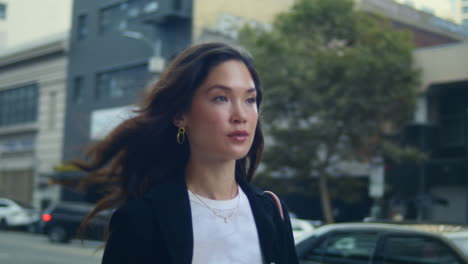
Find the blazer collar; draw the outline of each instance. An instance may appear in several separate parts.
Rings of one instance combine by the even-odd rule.
[[[262,253],[264,258],[264,262],[269,263],[274,263],[275,253],[279,251],[278,245],[278,241],[275,240],[278,236],[273,217],[273,210],[278,209],[273,207],[269,197],[265,195],[264,191],[249,183],[242,177],[236,177],[238,183],[248,198],[252,211],[256,225]]]

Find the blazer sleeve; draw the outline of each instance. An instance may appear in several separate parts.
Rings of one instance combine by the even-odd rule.
[[[151,234],[153,234],[153,226],[151,223],[151,217],[147,215],[148,210],[139,206],[131,205],[133,206],[125,206],[116,210],[112,215],[109,226],[109,236],[105,248],[102,261],[102,264],[116,264],[151,263],[151,260],[155,261],[151,254],[152,239]]]

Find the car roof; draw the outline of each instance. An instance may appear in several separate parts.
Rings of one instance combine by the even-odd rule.
[[[413,224],[406,223],[347,223],[343,224],[334,224],[323,226],[324,232],[328,231],[330,229],[342,230],[343,229],[367,229],[385,231],[385,230],[394,231],[410,231],[426,233],[440,234],[456,232],[464,231],[468,231],[466,227],[459,225],[434,224],[412,223]]]
[[[468,236],[468,228],[458,225],[454,225],[420,224],[407,224],[371,223],[341,223],[339,224],[330,224],[319,227],[305,235],[304,238],[311,235],[318,236],[331,231],[356,231],[360,230],[373,231],[400,231],[424,234],[439,235],[447,237],[454,237],[456,233],[460,233],[460,237],[462,237],[462,232]],[[298,244],[301,241],[297,241]]]
[[[462,231],[460,232],[444,233],[443,235],[451,239],[462,238],[468,238],[468,231]]]
[[[95,205],[94,204],[77,202],[58,202],[51,207],[56,208],[62,208],[80,210],[87,211],[92,209]]]
[[[13,203],[21,207],[28,209],[33,209],[35,208],[31,205],[27,203],[14,199],[2,197],[0,197],[0,201],[6,202],[9,203]]]

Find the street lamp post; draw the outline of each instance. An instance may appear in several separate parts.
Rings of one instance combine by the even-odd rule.
[[[160,39],[153,41],[145,37],[141,32],[125,30],[126,31],[123,31],[121,35],[125,37],[142,41],[146,43],[152,50],[152,55],[149,59],[148,68],[150,72],[158,73],[162,72],[165,66],[165,61],[163,57],[161,56],[162,50],[162,43]]]

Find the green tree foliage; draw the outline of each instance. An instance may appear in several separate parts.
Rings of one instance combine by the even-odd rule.
[[[265,98],[262,114],[268,142],[265,154],[265,174],[305,178],[318,177],[322,207],[326,222],[333,222],[327,181],[337,162],[355,160],[365,162],[375,157],[422,159],[420,153],[411,149],[401,147],[385,138],[391,126],[394,130],[402,127],[411,119],[415,108],[417,95],[416,88],[419,82],[419,73],[414,68],[412,57],[412,42],[409,33],[394,30],[384,18],[354,10],[352,0],[298,0],[291,9],[277,16],[270,30],[260,30],[245,26],[240,35],[241,43],[252,52],[263,83]]]

